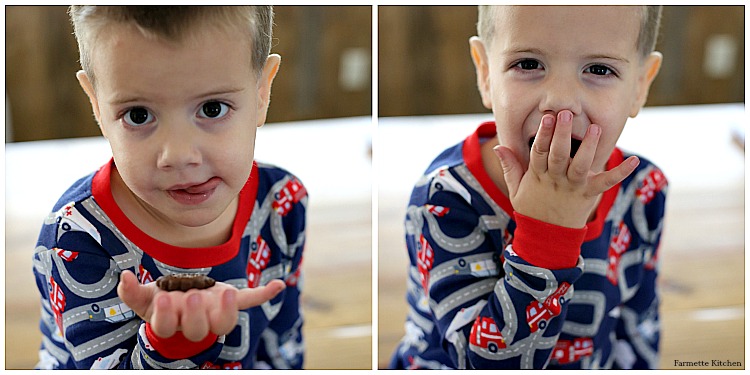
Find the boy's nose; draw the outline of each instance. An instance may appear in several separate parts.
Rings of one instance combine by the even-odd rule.
[[[580,96],[581,90],[576,79],[569,79],[565,77],[549,76],[545,78],[546,81],[542,88],[539,110],[543,113],[547,113],[556,114],[563,110],[570,110],[574,116],[581,113],[581,100]]]
[[[190,127],[173,127],[170,129],[163,126],[160,139],[161,143],[160,150],[157,161],[157,167],[160,169],[180,169],[201,164],[202,160],[202,156],[198,144],[198,135],[194,133]]]

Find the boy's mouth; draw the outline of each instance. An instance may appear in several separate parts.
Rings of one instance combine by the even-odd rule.
[[[574,139],[576,138],[571,138],[571,142],[570,157],[572,158],[574,157],[582,142],[582,140]],[[529,141],[529,147],[531,148],[535,139],[535,137],[531,137]]]

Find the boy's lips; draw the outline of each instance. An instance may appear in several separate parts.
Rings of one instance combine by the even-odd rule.
[[[583,141],[575,138],[571,138],[571,142],[570,157],[572,158],[574,157],[582,142]],[[535,139],[535,137],[531,137],[529,141],[529,147],[531,148]]]
[[[201,183],[192,183],[175,185],[167,189],[167,193],[176,201],[183,204],[194,205],[202,203],[210,198],[215,190],[221,182],[220,177],[213,177],[206,181]]]

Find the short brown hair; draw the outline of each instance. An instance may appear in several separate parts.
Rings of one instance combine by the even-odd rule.
[[[642,7],[642,13],[641,26],[637,41],[637,49],[641,57],[647,57],[650,53],[654,51],[658,35],[660,24],[662,10],[662,6],[645,6]],[[491,40],[494,33],[495,6],[481,5],[478,8],[478,17],[477,28],[478,36],[487,42]]]
[[[68,11],[79,47],[81,68],[89,75],[90,80],[94,83],[90,45],[104,23],[109,22],[132,23],[146,36],[162,38],[171,41],[180,41],[194,29],[196,24],[206,24],[210,22],[221,27],[238,27],[247,26],[253,47],[252,56],[252,68],[259,75],[271,50],[273,18],[273,6],[70,6]]]

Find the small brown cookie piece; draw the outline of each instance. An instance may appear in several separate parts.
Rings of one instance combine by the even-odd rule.
[[[191,289],[204,289],[209,288],[215,285],[215,281],[213,278],[199,274],[174,274],[170,275],[160,276],[156,281],[157,286],[161,289],[167,291],[187,291]]]

